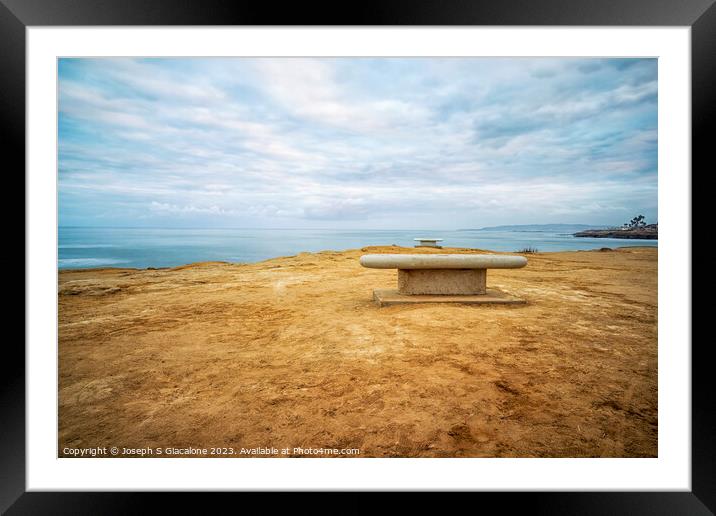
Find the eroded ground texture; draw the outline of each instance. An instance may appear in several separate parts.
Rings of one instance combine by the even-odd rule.
[[[653,248],[620,248],[615,250],[528,254],[529,265],[525,269],[488,271],[487,285],[528,300],[525,306],[420,305],[377,308],[371,299],[373,288],[396,288],[397,271],[361,268],[357,258],[368,252],[483,252],[473,250],[372,247],[342,252],[305,253],[254,264],[206,263],[161,270],[106,269],[59,272],[59,449],[100,446],[143,447],[228,447],[237,451],[256,447],[359,448],[361,457],[635,457],[657,456],[657,250]]]

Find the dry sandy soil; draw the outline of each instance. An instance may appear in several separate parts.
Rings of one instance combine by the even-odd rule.
[[[112,269],[59,272],[59,450],[94,446],[234,448],[234,457],[245,457],[240,448],[359,448],[361,457],[655,457],[657,452],[657,252],[656,248],[620,248],[615,250],[529,254],[526,269],[488,271],[488,285],[528,300],[523,306],[416,305],[378,308],[372,301],[372,288],[396,288],[397,271],[361,268],[357,258],[367,252],[482,252],[473,250],[374,247],[342,252],[304,253],[254,264],[201,263],[171,269],[147,270]]]

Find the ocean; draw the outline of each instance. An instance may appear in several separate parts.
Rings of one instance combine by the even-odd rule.
[[[573,237],[571,232],[523,230],[353,230],[309,229],[189,229],[60,227],[58,231],[58,265],[59,269],[111,267],[148,268],[172,267],[202,261],[221,261],[243,263],[260,261],[276,257],[294,255],[301,252],[314,252],[326,250],[343,250],[379,245],[413,246],[415,237],[429,237],[442,238],[445,247],[460,247],[512,252],[531,247],[543,252],[550,251],[585,250],[606,247],[637,246],[657,246],[657,240],[635,240]]]

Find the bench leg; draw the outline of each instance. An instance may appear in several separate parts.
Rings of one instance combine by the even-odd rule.
[[[477,295],[486,293],[486,269],[398,269],[398,290],[400,294],[415,295]]]

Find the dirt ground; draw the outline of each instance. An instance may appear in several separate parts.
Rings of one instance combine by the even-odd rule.
[[[289,456],[307,456],[305,449],[360,449],[359,457],[652,457],[657,456],[657,249],[640,247],[611,250],[529,254],[526,269],[488,271],[487,285],[528,300],[523,306],[417,305],[378,308],[371,299],[373,288],[396,288],[397,271],[361,268],[357,258],[368,252],[482,252],[473,250],[372,247],[342,252],[304,253],[254,264],[203,263],[170,269],[146,270],[110,269],[59,272],[59,456],[68,456],[64,448],[118,447],[119,456],[135,456],[127,448],[213,448],[227,457],[282,456],[269,449],[290,449]]]

